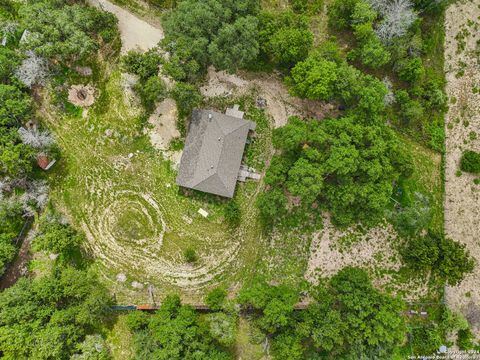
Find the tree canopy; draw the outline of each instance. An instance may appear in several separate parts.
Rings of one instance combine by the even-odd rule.
[[[274,146],[281,151],[288,160],[282,161],[275,159],[266,176],[266,181],[275,188],[270,191],[279,192],[278,187],[282,185],[285,190],[301,198],[303,202],[310,204],[317,200],[332,213],[333,220],[340,224],[349,224],[355,221],[363,221],[369,223],[377,221],[383,217],[385,209],[390,202],[395,180],[401,175],[408,175],[411,170],[411,160],[400,144],[393,131],[383,124],[365,125],[352,116],[336,119],[328,119],[321,122],[313,120],[305,121],[295,117],[290,118],[287,126],[274,130]],[[264,211],[269,208],[263,207]],[[264,216],[275,216],[270,214]]]

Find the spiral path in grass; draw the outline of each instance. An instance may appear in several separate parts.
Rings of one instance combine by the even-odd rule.
[[[97,181],[86,186],[92,191],[87,203],[82,212],[84,220],[82,226],[87,235],[89,247],[108,269],[125,272],[143,281],[150,281],[154,280],[185,288],[200,288],[225,271],[226,266],[235,259],[240,244],[233,241],[221,249],[217,248],[206,254],[201,254],[201,260],[197,265],[185,264],[181,250],[173,254],[165,251],[162,247],[165,233],[168,227],[164,218],[165,210],[162,205],[148,189],[126,189],[118,188],[112,183],[100,185],[101,181]],[[182,234],[197,239],[199,243],[217,242],[220,238],[224,241],[221,233],[215,234],[205,234],[203,238],[185,228]]]

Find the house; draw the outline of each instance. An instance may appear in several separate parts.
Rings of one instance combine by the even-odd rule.
[[[243,114],[236,105],[233,109],[228,109],[226,114],[219,113],[214,111],[197,109],[193,110],[190,124],[176,182],[179,186],[217,195],[229,198],[233,197],[249,132],[255,130],[256,123],[243,119]]]

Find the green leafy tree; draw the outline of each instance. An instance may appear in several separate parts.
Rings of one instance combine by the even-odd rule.
[[[242,68],[253,62],[257,58],[259,51],[259,45],[257,41],[257,19],[252,16],[248,16],[237,19],[233,24],[228,24],[222,27],[216,37],[210,44],[208,48],[209,55],[212,63],[215,67],[233,72],[240,68]]]
[[[268,334],[272,334],[288,326],[292,318],[294,307],[299,298],[297,290],[291,287],[283,285],[279,286],[272,286],[260,280],[256,280],[244,287],[240,292],[237,299],[238,303],[244,306],[249,306],[262,312],[256,320],[257,325]]]
[[[471,257],[465,247],[465,245],[450,239],[442,239],[440,243],[440,249],[438,270],[440,275],[444,278],[449,285],[454,286],[459,284],[467,274],[472,272],[475,266],[475,262]]]
[[[425,75],[425,71],[421,57],[414,57],[414,58],[402,60],[397,66],[397,70],[399,78],[405,81],[414,82],[419,81]]]
[[[224,288],[220,287],[217,287],[210,291],[207,295],[205,300],[207,305],[209,306],[211,310],[217,311],[222,309],[222,308],[225,303],[227,296],[227,292]]]
[[[228,347],[234,345],[236,340],[237,328],[237,324],[235,315],[218,312],[208,316],[209,330],[210,335],[215,339],[222,345]]]
[[[41,250],[59,254],[65,254],[79,246],[83,240],[83,237],[77,233],[74,229],[67,225],[64,225],[57,222],[53,222],[45,221],[40,227],[39,235],[36,236],[33,242],[33,246],[36,251]]]
[[[17,178],[22,176],[30,172],[32,168],[32,160],[34,153],[33,149],[30,146],[22,144],[13,144],[0,144],[0,174],[7,176],[11,178]]]
[[[411,157],[400,144],[393,131],[383,124],[365,125],[352,116],[338,119],[328,119],[321,122],[313,121],[303,121],[297,118],[291,118],[286,126],[274,131],[273,143],[278,149],[287,152],[286,156],[295,159],[287,173],[282,169],[282,177],[287,178],[283,184],[290,192],[301,197],[307,203],[318,199],[331,213],[336,223],[345,225],[357,221],[373,223],[383,218],[393,191],[393,183],[402,175],[407,176],[411,171]],[[267,216],[275,216],[275,207],[269,207],[263,202],[264,209],[260,211]],[[278,195],[282,193],[277,185],[275,189]],[[277,174],[270,176],[277,178]]]
[[[0,84],[0,126],[19,126],[24,122],[29,119],[32,113],[32,102],[29,96],[13,85]]]
[[[315,100],[329,100],[333,98],[335,94],[335,87],[338,77],[338,68],[337,64],[331,61],[320,58],[312,57],[308,58],[304,61],[297,64],[292,70],[290,78],[291,90],[292,94],[300,97]]]
[[[156,49],[152,49],[144,53],[132,50],[120,59],[123,67],[127,72],[138,75],[141,79],[146,80],[154,76],[158,75],[159,69],[162,59],[161,55],[159,53]]]
[[[135,332],[134,339],[137,350],[137,358],[142,359],[177,360],[192,360],[199,359],[224,360],[231,359],[230,355],[221,349],[216,343],[205,323],[200,320],[198,315],[192,307],[187,305],[182,305],[178,296],[169,296],[164,299],[160,308],[155,314],[148,319],[148,324],[145,328],[141,327]]]
[[[277,188],[275,188],[260,194],[257,199],[257,205],[260,211],[260,216],[265,225],[269,225],[273,224],[276,220],[280,218],[287,213],[287,200],[286,196],[283,191]]]
[[[115,27],[117,20],[113,14],[101,11],[93,7],[82,6],[77,4],[69,5],[65,2],[42,1],[28,3],[20,8],[19,13],[23,23],[29,33],[22,46],[27,49],[33,50],[39,55],[48,58],[55,58],[59,60],[68,62],[85,58],[93,54],[98,48],[98,42],[94,36],[104,30],[109,30]]]
[[[90,330],[100,325],[110,304],[110,298],[106,291],[89,272],[68,267],[55,270],[53,274],[34,280],[26,278],[22,278],[13,286],[0,293],[0,347],[6,359],[68,359],[76,352],[78,344],[82,342]]]
[[[305,348],[301,341],[300,337],[296,336],[296,334],[287,332],[279,335],[274,338],[272,344],[272,354],[274,355],[274,359],[291,360],[300,360],[305,359]]]
[[[148,111],[152,111],[154,108],[156,103],[163,100],[167,93],[166,84],[162,79],[157,76],[152,76],[145,81],[145,83],[139,83],[135,88],[140,95],[143,104]]]
[[[411,266],[417,269],[423,270],[427,269],[430,270],[437,263],[439,256],[440,251],[439,246],[437,239],[430,236],[419,236],[421,237],[416,237],[409,240],[408,245],[403,251],[403,257],[406,262]]]
[[[306,58],[313,43],[313,34],[308,29],[290,28],[284,28],[276,32],[270,40],[269,45],[272,58],[275,63],[288,68],[292,67],[298,62],[302,61]]]
[[[344,339],[346,353],[354,353],[361,349],[363,353],[388,358],[395,348],[404,341],[406,333],[404,320],[401,314],[404,305],[400,299],[381,293],[372,286],[371,281],[364,270],[348,267],[343,269],[331,279],[330,286],[336,297],[341,315],[345,325]]]
[[[15,69],[20,65],[20,58],[16,52],[6,47],[0,47],[0,83],[7,84],[5,83],[10,83],[12,78],[14,74]]]
[[[207,0],[209,1],[185,0],[180,2],[173,11],[166,13],[162,22],[165,33],[165,37],[161,44],[172,54],[170,61],[164,66],[165,71],[176,79],[183,81],[198,80],[205,72],[209,64],[213,64],[221,69],[233,71],[239,67],[244,66],[258,55],[258,44],[256,40],[256,20],[248,15],[256,15],[259,8],[258,1],[250,0],[230,1]]]

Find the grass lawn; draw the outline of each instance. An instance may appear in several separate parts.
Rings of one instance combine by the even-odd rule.
[[[235,200],[240,204],[242,219],[239,227],[231,228],[224,222],[224,211],[227,201],[218,197],[195,193],[189,196],[182,195],[175,183],[176,172],[162,154],[151,146],[147,135],[143,133],[144,116],[138,108],[125,99],[121,85],[121,74],[114,65],[112,69],[96,68],[95,81],[99,96],[94,106],[82,114],[76,109],[69,109],[65,115],[45,104],[42,114],[49,127],[57,137],[63,156],[53,171],[51,197],[55,204],[65,211],[73,223],[87,234],[87,249],[97,258],[96,267],[109,287],[115,292],[119,302],[148,301],[146,283],[155,285],[157,300],[169,291],[180,290],[186,300],[198,301],[203,289],[215,284],[224,283],[229,285],[243,279],[255,271],[255,263],[261,258],[265,248],[254,202],[261,185],[257,183],[239,184]],[[247,108],[247,117],[260,122],[258,139],[247,149],[249,162],[263,164],[269,157],[270,125],[262,111]],[[193,265],[185,263],[183,252],[192,247],[200,259]],[[121,285],[115,280],[118,273],[127,275],[127,281]],[[211,214],[205,219],[197,213],[199,207]],[[142,291],[131,286],[133,281],[145,284]],[[91,80],[75,78],[75,82]]]

